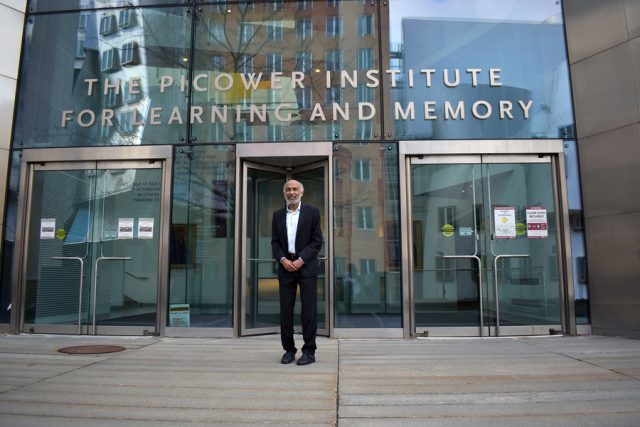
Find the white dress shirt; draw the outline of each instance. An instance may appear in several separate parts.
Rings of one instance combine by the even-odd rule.
[[[286,222],[287,229],[288,247],[288,252],[294,254],[296,253],[295,245],[298,222],[300,216],[300,212],[301,202],[297,209],[293,211],[287,208]]]

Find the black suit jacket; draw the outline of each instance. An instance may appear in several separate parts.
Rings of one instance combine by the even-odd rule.
[[[300,270],[300,274],[304,277],[310,277],[318,274],[319,270],[318,254],[323,245],[323,239],[320,221],[320,213],[318,208],[301,203],[296,236],[295,246],[297,255],[305,262]],[[284,267],[280,264],[280,260],[288,254],[288,243],[286,221],[287,208],[283,208],[273,213],[272,224],[272,250],[273,256],[279,266],[278,271],[278,276],[280,279],[285,272]]]

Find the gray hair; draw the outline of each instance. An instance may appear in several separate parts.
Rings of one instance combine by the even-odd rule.
[[[300,182],[294,179],[292,179],[287,181],[286,181],[283,186],[283,192],[285,191],[286,185],[290,182],[294,182],[298,183],[300,188],[301,192],[304,192],[304,185]]]

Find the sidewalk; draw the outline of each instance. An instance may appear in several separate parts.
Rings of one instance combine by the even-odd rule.
[[[592,336],[466,339],[367,340],[318,340],[317,363],[308,366],[280,365],[281,353],[278,336],[224,339],[150,338],[42,336],[0,336],[0,426],[191,426],[268,424],[366,426],[640,426],[640,340]],[[90,344],[122,345],[126,351],[99,355],[67,355],[56,352],[61,347]]]

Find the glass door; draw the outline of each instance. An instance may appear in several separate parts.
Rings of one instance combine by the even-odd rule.
[[[415,334],[475,336],[502,335],[529,335],[547,333],[552,329],[560,329],[560,282],[557,271],[558,257],[557,217],[551,159],[547,156],[441,156],[414,158],[411,162],[411,196],[413,309]]]
[[[157,331],[159,255],[162,183],[162,161],[128,161],[124,162],[72,162],[38,163],[33,165],[28,207],[27,238],[23,277],[23,314],[22,329],[27,332],[42,332],[92,334],[151,334]]]
[[[271,224],[273,212],[284,206],[283,187],[287,180],[296,179],[304,184],[303,204],[308,203],[320,209],[325,241],[327,229],[327,162],[322,162],[295,168],[290,167],[284,168],[271,165],[253,163],[244,161],[243,166],[243,180],[242,241],[244,245],[242,252],[242,294],[241,335],[276,333],[280,332],[278,266],[272,257],[271,242],[272,228]],[[328,297],[326,286],[326,244],[319,256],[321,271],[318,278],[318,334],[328,335],[327,317]],[[295,311],[296,332],[301,330],[299,323],[300,303],[297,295]]]

